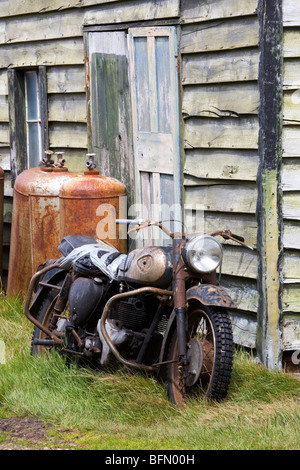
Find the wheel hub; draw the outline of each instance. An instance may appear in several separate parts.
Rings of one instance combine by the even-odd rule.
[[[200,375],[202,369],[203,363],[203,352],[201,344],[198,338],[194,337],[189,341],[188,345],[187,358],[189,362],[187,373],[186,382],[186,386],[190,387],[194,385],[197,381]]]

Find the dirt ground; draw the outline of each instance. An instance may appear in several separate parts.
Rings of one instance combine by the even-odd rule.
[[[64,431],[56,430],[56,438],[48,432],[46,432],[51,430],[51,426],[47,426],[37,419],[29,418],[0,418],[0,450],[55,450],[76,449],[77,447],[76,443],[68,442],[68,439],[62,439],[58,436],[62,433],[66,433],[69,431]]]

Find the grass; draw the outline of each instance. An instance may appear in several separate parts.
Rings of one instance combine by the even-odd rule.
[[[32,358],[30,352],[32,326],[24,316],[22,304],[18,299],[6,299],[3,295],[0,299],[0,340],[6,344],[6,363],[0,365],[0,417],[34,417],[52,426],[48,432],[50,441],[59,438],[61,445],[86,449],[134,450],[141,449],[155,450],[244,449],[300,449],[299,381],[288,375],[269,371],[259,364],[247,353],[242,351],[236,352],[232,379],[228,397],[223,403],[209,404],[203,399],[190,399],[185,408],[179,409],[168,403],[164,387],[152,378],[135,373],[96,373],[73,366],[67,366],[62,358],[55,352],[43,357]],[[0,436],[0,444],[5,442],[6,436],[3,432]]]

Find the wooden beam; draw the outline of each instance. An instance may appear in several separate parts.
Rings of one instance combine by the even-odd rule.
[[[58,122],[54,123],[50,122],[49,125],[49,146],[54,149],[61,148],[87,149],[87,135],[86,124],[82,123],[62,123]]]
[[[47,85],[49,94],[74,93],[85,93],[85,70],[84,65],[78,66],[65,66],[51,67],[47,68]]]
[[[55,94],[49,95],[49,121],[60,122],[67,122],[86,123],[86,97],[84,93],[78,93],[74,94],[68,93],[66,94]],[[76,113],[73,111],[76,110]]]
[[[118,23],[125,23],[131,21],[141,21],[166,18],[177,18],[180,14],[180,4],[179,0],[157,0],[154,2],[150,2],[147,0],[140,0],[138,3],[134,0],[130,0],[125,2],[124,1],[111,5],[104,5],[101,7],[97,6],[93,8],[86,9],[84,14],[83,21],[84,25],[94,25]]]
[[[84,65],[84,60],[83,41],[81,37],[80,38],[68,39],[60,39],[48,41],[36,42],[33,48],[33,43],[28,42],[17,44],[1,45],[0,68],[7,68],[7,64],[9,64],[10,68],[19,67],[35,67],[39,65],[49,66],[64,65]]]
[[[13,186],[17,175],[22,172],[25,168],[27,155],[26,140],[25,106],[24,93],[24,81],[21,74],[10,68],[8,71],[9,121],[10,121],[10,130],[9,134],[10,140],[10,160],[12,187]]]
[[[219,181],[217,185],[214,180],[211,184],[205,183],[202,185],[185,187],[185,204],[190,205],[190,209],[195,210],[199,210],[235,213],[255,213],[257,198],[257,190],[255,185],[250,183],[236,184],[229,182],[229,184],[223,184],[226,182]]]
[[[256,179],[258,168],[258,157],[257,150],[250,150],[211,149],[186,149],[185,155],[184,170],[185,179],[188,175],[194,178],[229,180],[256,181]]]
[[[48,109],[47,102],[48,104],[47,95],[47,74],[46,67],[42,66],[38,66],[38,93],[40,102],[41,130],[41,146],[42,156],[48,148],[49,144],[48,133]]]
[[[227,82],[231,83],[235,82],[256,81],[258,76],[259,52],[258,48],[251,48],[247,49],[241,49],[216,52],[213,54],[184,54],[182,57],[182,85],[197,84],[223,83]]]
[[[280,173],[281,160],[282,106],[282,0],[275,0],[271,2],[267,0],[259,0],[260,38],[260,56],[259,81],[261,101],[259,146],[260,166],[258,174],[258,203],[257,210],[258,224],[259,276],[259,299],[257,341],[257,349],[260,360],[267,368],[282,370],[280,322],[282,307],[282,282],[281,278],[282,268],[282,203]]]
[[[300,4],[298,0],[284,0],[283,7],[283,25],[287,27],[294,26],[300,26]]]
[[[184,145],[186,149],[202,148],[229,149],[258,149],[258,133],[259,129],[258,120],[256,117],[238,119],[234,118],[212,119],[192,118],[186,119],[185,126]]]
[[[182,38],[180,48],[182,54],[213,51],[218,51],[228,49],[234,49],[254,46],[258,46],[259,32],[259,28],[257,14],[252,17],[245,17],[230,19],[222,19],[209,23],[209,28],[206,22],[195,25],[194,23],[184,26],[182,30]]]
[[[14,16],[19,15],[24,15],[36,13],[44,13],[54,11],[60,11],[67,10],[73,8],[78,8],[80,9],[89,6],[104,4],[107,3],[116,2],[119,0],[69,0],[65,1],[61,0],[53,0],[50,2],[45,3],[45,0],[37,0],[29,2],[26,0],[16,0],[12,2],[7,0],[1,0],[0,17]]]
[[[249,0],[245,1],[235,0],[227,1],[229,0],[208,0],[201,2],[198,0],[182,0],[181,4],[182,18],[182,22],[195,22],[206,21],[219,18],[224,19],[224,18],[239,17],[256,13],[257,7],[257,0]]]
[[[300,315],[286,315],[283,320],[283,332],[282,337],[283,349],[292,351],[300,349]]]
[[[182,111],[185,117],[199,116],[202,117],[210,117],[218,119],[222,117],[233,117],[237,118],[240,116],[252,114],[257,116],[259,103],[259,90],[256,82],[239,83],[222,85],[196,86],[186,86],[183,90],[183,96]]]

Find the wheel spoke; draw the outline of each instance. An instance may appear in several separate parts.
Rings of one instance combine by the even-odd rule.
[[[230,380],[233,352],[233,346],[230,320],[226,312],[215,310],[205,306],[189,311],[189,325],[188,334],[189,340],[197,339],[202,349],[202,367],[199,371],[200,375],[197,382],[190,381],[191,385],[187,389],[188,393],[200,391],[209,399],[219,400],[226,396]],[[184,399],[184,395],[181,390],[179,369],[178,364],[174,363],[169,367],[168,384],[168,392],[170,400],[180,405]],[[172,358],[177,358],[177,340],[170,343],[170,349],[172,353]],[[223,341],[226,336],[226,342]],[[224,343],[226,350],[224,352]],[[193,360],[197,359],[196,355]],[[198,366],[201,367],[200,361]]]

